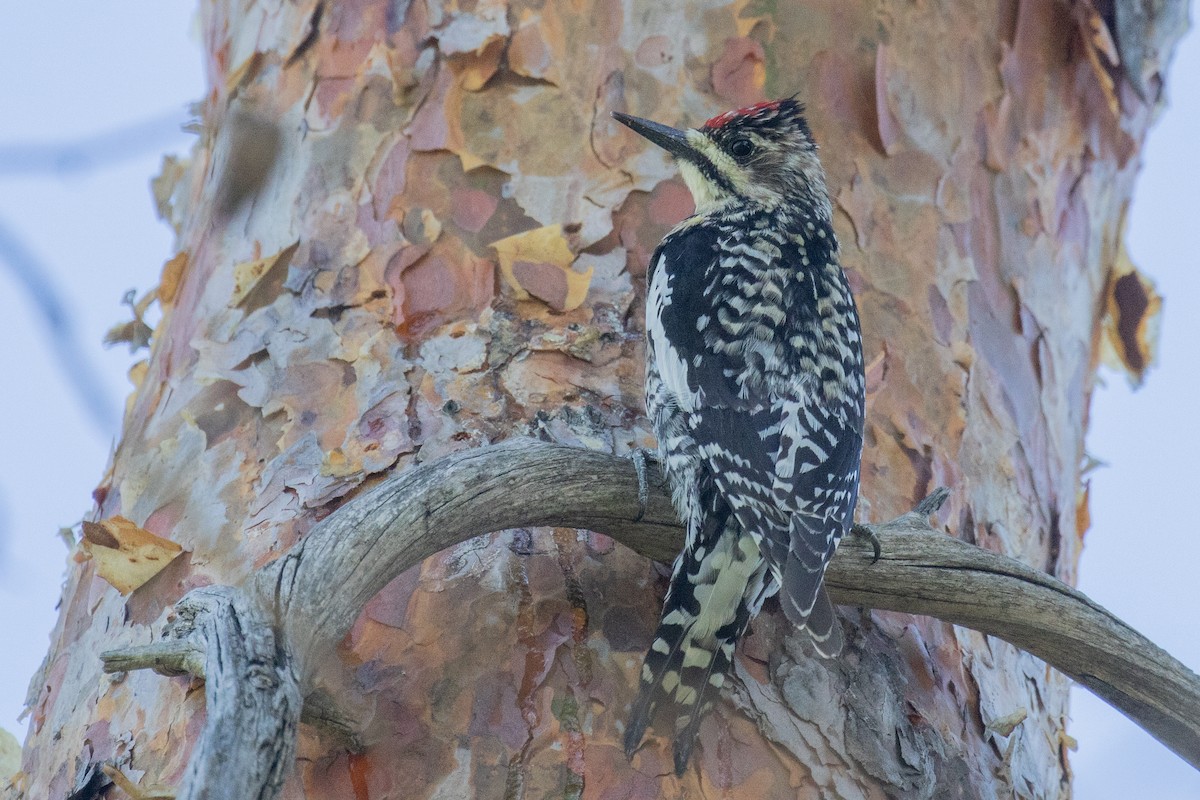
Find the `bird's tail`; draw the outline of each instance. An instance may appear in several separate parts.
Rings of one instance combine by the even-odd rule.
[[[840,522],[834,520],[797,514],[792,518],[790,534],[785,545],[777,539],[766,538],[764,546],[764,556],[777,572],[781,605],[788,620],[809,637],[817,653],[826,658],[836,657],[843,648],[843,633],[823,584],[826,567],[841,537]]]
[[[674,764],[676,774],[682,774],[688,762],[701,719],[713,705],[732,663],[735,645],[750,620],[751,612],[761,600],[766,569],[755,539],[743,533],[727,507],[723,507],[706,517],[676,560],[660,623],[643,663],[639,688],[625,733],[625,750],[628,757],[638,748],[648,726],[659,711],[674,719]]]

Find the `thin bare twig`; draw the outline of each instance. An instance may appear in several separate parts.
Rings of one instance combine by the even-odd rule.
[[[113,435],[117,430],[121,418],[117,408],[110,398],[109,392],[94,363],[85,352],[61,294],[51,281],[49,269],[26,246],[16,233],[0,219],[0,264],[6,264],[13,275],[26,289],[35,312],[42,319],[66,381],[70,384],[97,429],[104,435]]]

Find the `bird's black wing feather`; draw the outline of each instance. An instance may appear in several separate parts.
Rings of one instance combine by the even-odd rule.
[[[783,592],[782,603],[789,620],[801,627],[811,623],[820,651],[833,650],[836,621],[820,589],[824,571],[838,541],[851,524],[857,492],[859,455],[861,451],[861,405],[829,398],[821,391],[820,376],[804,373],[802,356],[791,343],[796,336],[812,335],[817,324],[818,282],[808,280],[794,246],[779,247],[778,263],[763,265],[754,248],[742,247],[714,226],[702,223],[680,233],[669,250],[670,301],[660,318],[673,352],[658,361],[665,385],[680,398],[691,432],[710,467],[714,485],[726,498],[745,531],[757,539]],[[759,310],[772,299],[754,295],[763,270],[783,268],[781,299],[773,309]],[[744,326],[736,331],[713,329],[720,324]],[[808,248],[806,258],[820,257]]]

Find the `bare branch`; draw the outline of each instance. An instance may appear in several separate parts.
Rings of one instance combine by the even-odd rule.
[[[290,656],[276,634],[269,615],[242,592],[226,587],[206,587],[189,592],[175,608],[183,621],[175,627],[186,631],[191,642],[205,649],[205,686],[207,719],[177,795],[178,800],[216,800],[226,798],[277,798],[293,766],[302,697]]]
[[[17,176],[63,176],[90,173],[100,168],[148,154],[156,154],[168,147],[187,142],[186,126],[189,115],[184,109],[166,111],[148,119],[126,123],[117,128],[68,141],[51,143],[33,142],[0,142],[0,177]]]
[[[123,672],[141,669],[150,669],[162,675],[170,677],[188,675],[201,679],[205,678],[205,649],[189,641],[166,640],[148,645],[123,648],[102,652],[100,656],[103,662],[105,673]]]
[[[241,636],[250,638],[249,609],[258,608],[267,638],[273,633],[264,620],[277,619],[281,639],[274,646],[276,672],[295,671],[301,691],[311,694],[313,665],[346,634],[368,600],[396,576],[436,552],[483,533],[517,527],[562,526],[603,532],[648,557],[668,561],[682,544],[682,533],[666,494],[653,489],[639,521],[638,480],[632,461],[605,454],[523,440],[463,452],[395,475],[352,500],[319,524],[299,546],[259,571],[233,601],[242,609]],[[926,517],[945,497],[937,493],[915,511],[884,524],[868,526],[882,544],[882,558],[873,564],[870,544],[852,537],[844,543],[828,569],[827,582],[834,602],[933,616],[1000,637],[1048,662],[1116,707],[1192,765],[1200,768],[1200,677],[1078,591],[1033,568],[931,530]],[[278,769],[290,764],[296,726],[259,716],[253,747],[244,728],[219,732],[220,716],[279,700],[269,692],[245,707],[215,695],[240,690],[232,669],[222,685],[214,684],[212,648],[207,650],[209,720],[188,775],[204,774],[230,796],[276,797],[275,793],[228,792],[234,779],[227,761],[230,748],[256,751]],[[280,736],[276,747],[268,747],[263,735]],[[196,766],[199,759],[212,759],[208,772]]]

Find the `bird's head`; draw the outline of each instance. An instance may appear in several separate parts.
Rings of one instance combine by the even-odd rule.
[[[648,120],[613,111],[614,118],[672,154],[701,214],[733,202],[776,208],[784,204],[802,205],[826,220],[831,214],[823,173],[802,104],[792,98],[761,103],[713,117],[698,129],[679,130]]]

